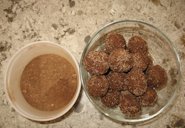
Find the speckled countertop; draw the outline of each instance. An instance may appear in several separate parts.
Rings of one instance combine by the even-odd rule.
[[[116,128],[122,128],[120,127],[129,128],[135,127],[142,128],[177,128],[175,127],[184,128],[185,126],[185,80],[184,82],[185,71],[185,0],[94,0],[92,1],[84,0],[11,0],[0,0],[0,128],[64,128],[109,128],[107,127]],[[147,124],[134,125],[120,124],[112,121],[98,112],[89,101],[83,91],[79,100],[71,111],[64,116],[54,121],[43,123],[33,122],[21,116],[12,108],[10,106],[5,97],[5,94],[3,88],[3,74],[5,67],[13,54],[20,48],[29,43],[40,40],[49,40],[59,44],[69,49],[79,62],[83,49],[93,33],[100,27],[112,21],[120,19],[133,19],[145,21],[152,24],[157,27],[169,37],[176,47],[181,60],[182,68],[182,85],[183,85],[176,103],[170,111],[158,119]]]

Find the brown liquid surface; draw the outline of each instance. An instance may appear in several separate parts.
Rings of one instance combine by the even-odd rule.
[[[54,54],[47,54],[36,57],[32,60],[29,63],[25,68],[22,74],[20,84],[22,93],[29,104],[38,109],[44,111],[50,111],[59,109],[65,107],[72,99],[76,91],[77,85],[77,75],[74,68],[71,63],[69,63],[66,59]]]

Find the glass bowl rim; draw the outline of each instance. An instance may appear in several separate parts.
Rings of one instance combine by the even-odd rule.
[[[139,123],[143,122],[148,121],[156,117],[165,111],[167,111],[173,103],[174,102],[176,97],[177,97],[177,91],[179,90],[181,81],[181,65],[179,55],[178,56],[177,51],[173,43],[172,42],[163,32],[153,25],[150,24],[143,21],[137,20],[117,20],[112,22],[111,22],[101,27],[95,32],[87,43],[82,53],[80,61],[80,74],[82,85],[86,95],[95,108],[101,113],[102,113],[107,117],[115,121],[121,122],[132,123]],[[85,90],[85,85],[82,74],[83,61],[82,63],[84,56],[85,58],[85,53],[86,53],[89,47],[89,46],[94,38],[102,31],[108,27],[119,23],[138,23],[146,26],[150,28],[151,28],[156,31],[163,37],[164,37],[174,54],[175,54],[178,72],[178,77],[177,84],[176,82],[177,88],[175,90],[173,95],[167,103],[167,104],[154,114],[147,117],[147,118],[133,119],[126,119],[118,120],[118,119],[113,117],[109,114],[105,112],[98,106],[94,102],[89,95],[86,89]]]

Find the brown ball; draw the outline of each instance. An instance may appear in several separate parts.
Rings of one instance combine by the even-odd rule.
[[[110,53],[114,50],[120,48],[121,48],[125,49],[126,45],[126,42],[124,38],[121,34],[115,33],[109,33],[106,37],[105,42],[105,46],[106,52]]]
[[[167,72],[166,74],[165,68],[164,70],[160,65],[154,65],[156,66],[152,66],[147,72],[147,82],[148,86],[153,87],[157,89],[161,89],[165,87],[167,83],[167,78],[168,80],[167,76]]]
[[[102,103],[106,106],[109,107],[113,108],[114,107],[115,107],[119,104],[120,100],[120,92],[118,91],[109,90],[107,94],[101,98]]]
[[[131,53],[134,53],[141,52],[145,54],[148,53],[148,47],[146,41],[141,38],[142,37],[136,36],[134,36],[130,38],[128,42],[128,48]]]
[[[86,70],[91,74],[93,74],[98,75],[103,74],[107,72],[109,68],[108,60],[108,56],[105,52],[101,51],[90,51],[85,57],[83,63]]]
[[[122,112],[123,113],[129,116],[135,116],[139,114],[140,114],[141,110],[141,107],[139,103],[134,95],[127,91],[125,91],[121,93],[120,102],[120,109]]]
[[[94,97],[99,97],[103,96],[107,93],[109,86],[108,81],[105,76],[101,75],[99,76],[93,76],[88,80],[87,85],[89,94],[93,96]]]
[[[147,90],[143,95],[139,97],[140,104],[143,106],[152,106],[156,103],[157,99],[157,95],[156,91],[152,88],[147,88]]]
[[[134,69],[130,71],[127,76],[126,84],[129,91],[133,94],[137,96],[139,96],[143,94],[145,91],[146,93],[147,85],[147,81],[145,77],[145,74],[141,71],[143,70],[138,69]]]
[[[133,62],[132,57],[128,51],[123,49],[117,49],[112,52],[111,53],[109,56],[109,60],[108,60],[110,68],[114,71],[117,72],[127,72],[132,68]]]
[[[126,75],[125,73],[110,72],[107,76],[107,77],[109,84],[109,88],[113,90],[118,90],[119,91],[128,89],[127,88],[127,87],[125,83]]]
[[[142,53],[138,52],[139,53],[134,53],[132,54],[133,62],[133,68],[138,68],[142,70],[142,71],[146,70],[150,62],[150,58],[146,55]]]

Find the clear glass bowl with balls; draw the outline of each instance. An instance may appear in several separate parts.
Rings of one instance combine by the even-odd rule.
[[[80,65],[81,75],[81,79],[83,86],[83,88],[88,98],[95,107],[102,113],[108,117],[114,120],[119,122],[134,123],[138,123],[150,120],[159,115],[163,115],[160,113],[165,113],[173,104],[179,90],[180,84],[181,74],[179,58],[174,47],[172,43],[166,35],[162,33],[159,29],[150,24],[141,21],[127,20],[120,20],[122,21],[117,21],[110,23],[106,25],[100,29],[93,35],[88,43],[85,48],[82,55]],[[157,64],[164,68],[166,71],[168,79],[166,87],[158,91],[157,92],[158,98],[157,102],[154,106],[150,107],[142,107],[142,113],[137,116],[127,116],[120,111],[119,106],[112,108],[107,107],[103,104],[99,98],[95,98],[89,94],[88,88],[87,86],[87,82],[91,76],[87,71],[83,63],[85,56],[91,51],[99,51],[104,49],[105,42],[105,38],[109,32],[117,33],[122,34],[125,39],[127,43],[130,38],[135,35],[139,36],[147,42],[149,54],[153,57],[153,64]]]

